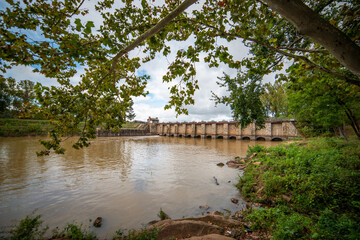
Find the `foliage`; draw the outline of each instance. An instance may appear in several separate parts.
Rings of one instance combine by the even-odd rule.
[[[328,132],[333,132],[344,125],[351,125],[356,135],[360,138],[360,128],[358,123],[360,116],[360,93],[358,87],[352,85],[323,75],[319,71],[314,70],[311,75],[305,73],[300,65],[294,64],[289,70],[288,96],[289,106],[291,110],[295,115],[299,126],[304,129],[303,133],[318,135]]]
[[[250,156],[255,153],[257,153],[264,152],[266,149],[266,147],[261,145],[256,145],[254,146],[249,146],[247,150],[247,154]]]
[[[241,126],[244,127],[256,120],[256,124],[259,128],[264,124],[266,117],[266,111],[261,102],[260,97],[263,93],[263,88],[258,84],[259,76],[253,75],[244,77],[239,74],[235,79],[229,77],[231,76],[224,74],[226,75],[222,78],[219,79],[223,82],[219,82],[220,86],[228,88],[229,96],[219,97],[214,94],[213,95],[217,103],[222,103],[230,106],[232,111],[233,117],[236,121],[240,122]]]
[[[248,216],[248,220],[253,222],[253,228],[271,232],[275,239],[356,239],[360,233],[359,201],[360,197],[360,160],[359,156],[360,145],[358,140],[345,141],[341,139],[331,138],[325,138],[303,143],[294,143],[290,145],[270,148],[258,153],[256,161],[261,162],[260,166],[249,162],[243,177],[241,177],[238,186],[241,191],[250,201],[259,202],[270,206],[269,208],[253,209]]]
[[[129,231],[127,235],[124,234],[122,230],[118,230],[113,237],[114,240],[154,240],[158,239],[158,237],[159,229],[158,229],[154,227],[153,228],[149,230],[148,229],[144,229],[139,231],[132,230],[134,231]]]
[[[54,87],[35,86],[36,96],[46,118],[50,119],[53,129],[50,135],[52,140],[42,142],[46,148],[41,154],[47,154],[52,150],[59,153],[65,151],[61,147],[62,138],[77,129],[81,121],[85,122],[81,135],[73,147],[80,148],[89,145],[89,139],[94,138],[94,126],[104,123],[108,129],[120,128],[126,118],[126,111],[134,97],[147,95],[145,88],[149,77],[145,75],[139,76],[135,73],[142,63],[150,61],[158,54],[168,56],[171,51],[170,42],[196,39],[187,47],[178,51],[169,68],[162,81],[174,83],[170,88],[171,97],[165,108],[174,108],[178,114],[187,113],[186,105],[194,104],[193,96],[199,85],[196,75],[196,63],[203,60],[211,67],[218,67],[221,63],[239,71],[242,79],[234,90],[258,89],[264,75],[287,68],[284,64],[285,59],[290,61],[289,65],[300,64],[309,75],[316,68],[324,74],[359,87],[360,81],[354,74],[344,67],[323,47],[300,34],[296,28],[271,9],[264,1],[250,0],[217,1],[205,0],[201,9],[195,9],[191,12],[181,12],[173,21],[169,22],[153,36],[141,39],[133,47],[142,47],[143,55],[130,57],[124,49],[175,9],[182,2],[178,0],[168,0],[162,5],[156,5],[144,0],[137,4],[131,0],[125,0],[113,7],[114,0],[98,1],[95,6],[96,12],[104,22],[98,27],[91,21],[84,21],[83,16],[88,15],[88,10],[82,8],[83,0],[65,1],[18,1],[7,0],[0,12],[1,71],[5,72],[14,65],[32,66],[35,71],[57,80],[60,86]],[[360,5],[357,0],[342,1],[306,0],[306,4],[316,16],[320,15],[329,26],[333,25],[348,36],[343,39],[348,39],[358,47],[359,41],[359,22],[356,16]],[[263,106],[254,112],[253,102],[258,106],[257,91],[249,91],[255,93],[249,98],[242,98],[235,101],[223,101],[231,106],[235,117],[243,124],[255,119],[260,126],[263,121]],[[221,43],[226,41],[238,44],[241,40],[250,50],[250,55],[243,59],[235,59],[231,49]],[[79,68],[85,71],[78,84],[72,84],[71,79]],[[252,110],[237,110],[247,107]],[[250,78],[249,84],[245,79]]]
[[[126,116],[125,120],[130,121],[132,121],[135,117],[136,115],[133,110],[133,106],[134,102],[132,101],[130,101],[130,103],[126,110],[125,111]]]
[[[169,217],[160,207],[160,210],[157,216],[158,216],[160,220],[170,219],[169,218]]]
[[[11,96],[9,92],[7,91],[8,87],[4,79],[2,78],[0,78],[0,112],[3,116],[3,114],[10,105],[11,101]]]
[[[260,97],[262,103],[265,107],[267,112],[268,117],[270,115],[276,118],[284,117],[288,117],[289,115],[286,90],[284,84],[278,81],[277,80],[274,84],[268,83],[264,84],[264,92]]]
[[[34,82],[27,80],[22,80],[17,82],[12,78],[4,78],[0,75],[0,84],[2,88],[0,91],[0,98],[3,100],[0,100],[1,107],[0,112],[0,117],[4,118],[5,117],[19,118],[28,119],[39,119],[44,118],[36,105],[34,87]]]
[[[13,228],[9,233],[10,234],[9,239],[14,240],[22,239],[23,240],[34,240],[43,239],[43,235],[44,235],[48,228],[47,227],[43,228],[42,227],[42,220],[40,220],[40,215],[33,217],[27,216],[23,219],[20,221],[19,225]]]
[[[79,225],[74,222],[75,223],[69,223],[64,227],[62,231],[58,232],[54,232],[53,237],[54,238],[61,238],[77,240],[93,240],[97,239],[94,233],[89,231],[85,229],[84,228],[82,224]]]

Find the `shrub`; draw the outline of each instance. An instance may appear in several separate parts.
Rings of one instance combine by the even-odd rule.
[[[268,154],[258,154],[257,158],[262,164],[258,166],[248,165],[244,174],[237,185],[241,192],[248,200],[268,204],[276,210],[254,210],[248,217],[254,224],[254,228],[260,228],[271,233],[275,239],[308,238],[313,237],[323,239],[352,239],[356,236],[360,236],[360,209],[360,144],[358,140],[347,141],[337,138],[321,138],[302,144],[295,143],[287,146],[280,146],[260,150]],[[253,147],[248,151],[251,153],[262,149]],[[267,224],[267,218],[271,220]],[[271,224],[272,220],[275,225]]]
[[[252,155],[253,153],[257,153],[262,152],[266,150],[266,147],[261,145],[257,145],[253,146],[249,146],[248,150],[247,151],[248,156]]]
[[[40,215],[33,217],[27,216],[23,219],[20,221],[19,225],[14,227],[9,233],[9,239],[14,240],[22,239],[23,240],[34,240],[43,239],[43,235],[44,235],[48,228],[46,227],[42,228],[42,224],[43,222],[40,218],[42,217]]]
[[[61,232],[54,232],[53,237],[54,238],[60,237],[62,238],[66,238],[74,240],[90,240],[97,239],[94,233],[89,231],[84,228],[82,224],[78,225],[78,224],[74,222],[75,223],[68,223]]]

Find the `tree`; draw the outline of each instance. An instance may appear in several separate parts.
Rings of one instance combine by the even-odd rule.
[[[22,118],[33,118],[31,111],[35,109],[35,100],[34,83],[29,80],[22,80],[17,82],[12,78],[6,79],[2,77],[0,79],[1,89],[0,94],[1,92],[1,117]]]
[[[267,118],[266,109],[262,103],[260,98],[264,92],[262,86],[258,84],[259,80],[259,76],[255,75],[251,75],[243,76],[238,74],[236,78],[232,78],[228,75],[225,74],[224,77],[220,78],[221,82],[219,82],[220,86],[227,87],[228,93],[229,91],[229,96],[219,97],[213,93],[213,97],[217,104],[222,103],[230,106],[234,119],[240,123],[241,127],[245,127],[249,124],[253,122],[254,119],[257,119],[256,124],[260,128]],[[244,104],[249,103],[249,106]]]
[[[11,103],[11,97],[6,79],[4,78],[0,78],[0,112],[2,117],[5,115],[6,109],[7,111]]]
[[[278,81],[277,80],[274,84],[268,83],[264,84],[264,92],[260,97],[262,103],[265,107],[268,114],[268,116],[272,116],[276,118],[283,117],[288,117],[289,113],[287,99],[286,89],[282,83]]]
[[[130,104],[126,110],[126,121],[132,121],[135,117],[136,115],[133,109],[133,106],[134,102],[132,101],[130,101]]]
[[[26,65],[35,66],[36,70],[48,77],[56,78],[62,86],[49,88],[37,85],[37,96],[45,114],[51,118],[54,128],[51,142],[43,142],[47,149],[63,152],[60,148],[61,136],[69,133],[68,129],[76,128],[82,120],[86,122],[81,136],[74,147],[88,146],[88,139],[94,137],[94,126],[103,122],[120,125],[124,121],[126,108],[132,97],[146,95],[145,88],[148,76],[137,76],[135,72],[142,62],[151,61],[159,52],[167,56],[172,49],[168,46],[168,41],[184,41],[192,37],[196,39],[194,43],[183,51],[178,51],[176,59],[171,63],[163,80],[167,82],[180,81],[170,89],[172,96],[166,108],[174,107],[178,113],[188,113],[184,105],[194,104],[193,95],[198,86],[195,63],[200,61],[200,53],[206,54],[204,60],[211,67],[216,67],[221,62],[232,68],[238,69],[243,76],[260,76],[252,84],[261,85],[261,76],[284,68],[283,61],[287,58],[295,64],[299,63],[310,72],[314,69],[320,70],[324,75],[336,78],[359,87],[360,83],[357,64],[360,58],[358,42],[359,36],[359,20],[355,17],[360,5],[356,0],[341,1],[307,0],[305,6],[301,0],[288,1],[256,0],[244,1],[240,0],[204,1],[201,10],[195,10],[190,13],[183,12],[195,0],[186,0],[180,4],[180,0],[167,0],[163,6],[152,5],[143,0],[138,8],[131,0],[123,0],[123,5],[109,12],[114,0],[104,0],[97,3],[96,9],[105,21],[96,33],[92,31],[94,23],[90,21],[84,23],[78,16],[87,14],[87,10],[80,9],[84,0],[47,2],[46,0],[16,2],[8,0],[9,9],[0,11],[0,20],[2,72],[13,65]],[[218,39],[229,41],[240,39],[249,47],[252,55],[244,59],[235,59],[226,46],[216,44]],[[78,85],[70,84],[70,78],[75,74],[77,66],[84,66],[86,71]],[[313,20],[315,31],[304,31],[301,13]],[[142,46],[145,57],[135,57],[130,59],[127,53],[138,46]],[[44,38],[34,40],[30,37],[33,31],[41,31]],[[271,9],[277,10],[292,22],[296,28]],[[330,33],[331,37],[324,37],[324,31]],[[314,42],[304,36],[301,32],[312,38]],[[250,107],[252,103],[240,103]],[[115,120],[112,116],[121,116]],[[237,119],[244,118],[238,114]]]
[[[324,76],[319,71],[314,71],[311,75],[305,74],[301,75],[303,68],[299,65],[293,65],[288,77],[289,78],[288,89],[287,88],[290,110],[296,115],[297,123],[305,135],[310,135],[333,134],[339,132],[341,136],[346,137],[344,125],[350,125],[356,135],[360,140],[360,127],[359,123],[360,113],[360,93],[356,86]]]

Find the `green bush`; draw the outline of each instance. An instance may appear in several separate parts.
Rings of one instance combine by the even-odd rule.
[[[336,138],[320,138],[312,141],[299,144],[295,143],[290,145],[273,147],[268,149],[250,148],[249,155],[253,152],[268,152],[264,154],[258,154],[256,161],[260,161],[262,165],[254,165],[250,163],[240,180],[238,186],[243,195],[251,201],[268,204],[282,213],[274,210],[255,210],[249,214],[248,218],[255,223],[264,222],[261,228],[271,232],[275,239],[299,239],[303,238],[338,239],[354,239],[354,236],[360,236],[359,222],[360,218],[360,146],[359,140],[346,141]],[[272,219],[275,225],[266,225],[266,219]],[[259,227],[259,223],[253,226]],[[275,219],[273,213],[277,214]],[[337,231],[341,233],[336,235]]]
[[[59,238],[57,237],[75,240],[92,240],[97,239],[94,233],[84,228],[82,224],[78,225],[78,224],[74,222],[75,223],[69,223],[64,227],[62,231],[58,232],[54,232],[53,237],[54,238]]]
[[[43,235],[44,235],[48,228],[46,227],[42,228],[42,223],[43,223],[40,219],[40,215],[33,217],[27,216],[23,219],[20,221],[19,225],[15,226],[9,233],[4,233],[9,236],[6,238],[13,240],[34,240],[43,239]]]
[[[261,145],[257,145],[253,146],[249,146],[247,152],[247,153],[249,156],[253,154],[253,153],[257,153],[262,152],[266,150],[266,147]]]

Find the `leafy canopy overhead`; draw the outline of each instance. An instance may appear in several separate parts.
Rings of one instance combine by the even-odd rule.
[[[47,149],[41,154],[46,154],[52,149],[60,153],[64,151],[60,148],[61,137],[69,133],[83,121],[85,122],[81,137],[74,147],[78,148],[88,145],[88,139],[95,137],[94,127],[104,123],[109,128],[119,127],[125,121],[126,111],[131,104],[133,97],[146,95],[146,84],[149,76],[137,76],[136,71],[142,64],[155,58],[157,53],[167,56],[172,50],[168,42],[195,39],[187,49],[177,50],[176,57],[168,67],[168,71],[162,81],[175,83],[170,89],[171,97],[165,108],[174,108],[178,114],[187,113],[186,105],[194,104],[193,93],[199,88],[195,64],[201,60],[200,56],[206,55],[203,59],[210,67],[217,67],[221,63],[238,70],[239,76],[233,80],[245,82],[245,76],[256,76],[250,84],[261,85],[262,76],[286,68],[284,62],[287,58],[291,64],[301,64],[305,74],[310,74],[314,68],[329,76],[360,87],[360,82],[356,71],[336,58],[326,49],[297,31],[301,26],[296,28],[272,9],[279,7],[270,0],[228,0],[216,1],[206,0],[197,5],[192,12],[183,11],[196,0],[167,0],[161,5],[156,5],[151,1],[141,1],[123,0],[121,4],[112,0],[98,1],[95,7],[97,14],[101,15],[103,23],[95,30],[93,21],[84,22],[83,17],[90,13],[82,7],[84,0],[40,0],[36,1],[26,0],[20,1],[7,0],[7,5],[0,12],[0,27],[1,71],[5,72],[14,65],[32,66],[40,73],[58,80],[60,87],[36,86],[37,98],[45,115],[50,119],[55,129],[51,133],[52,140],[43,143]],[[358,14],[360,5],[356,0],[339,1],[317,0],[294,0],[292,3],[309,7],[310,12],[324,19],[326,29],[340,29],[346,41],[358,48],[360,35]],[[218,43],[220,39],[230,42],[240,39],[250,50],[251,55],[243,59],[235,59],[227,46]],[[235,118],[244,123],[257,119],[260,126],[262,110],[248,117],[242,115],[244,111],[235,111],[244,104],[232,107]],[[78,84],[72,84],[71,80],[79,66],[86,70]],[[144,55],[130,58],[127,53],[136,47],[141,47]],[[285,8],[289,6],[283,1],[276,1]],[[286,76],[281,74],[280,79],[286,80]],[[232,84],[229,77],[227,83]],[[246,104],[251,107],[251,101]],[[40,34],[40,38],[33,37]],[[229,99],[228,104],[234,101]],[[296,21],[291,20],[296,26]]]

